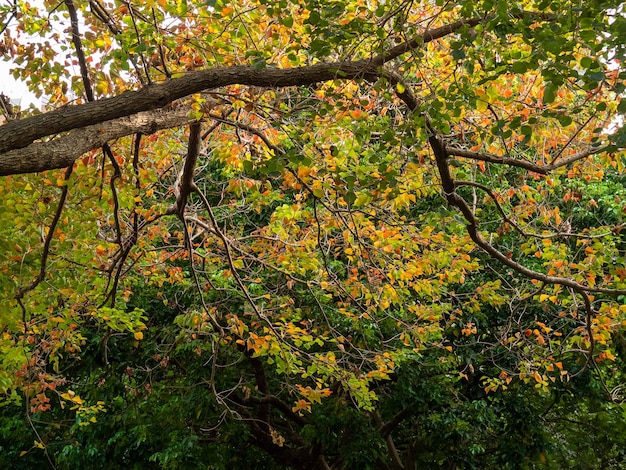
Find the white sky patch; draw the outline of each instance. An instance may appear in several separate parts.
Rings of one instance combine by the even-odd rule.
[[[44,95],[37,97],[36,94],[30,91],[27,84],[23,81],[17,80],[12,75],[11,71],[20,66],[13,62],[12,58],[0,57],[0,91],[10,98],[13,104],[17,105],[23,110],[27,109],[32,106],[40,110],[48,102],[48,98]],[[40,36],[38,35],[29,35],[22,31],[19,34],[21,43],[37,43],[41,44],[48,41],[49,46],[54,48],[55,51],[61,53],[60,45],[49,35]],[[60,21],[58,20],[52,23],[53,30],[61,37],[67,37],[71,34],[69,31],[70,21],[69,16]],[[44,18],[49,15],[45,6],[42,0],[31,0],[29,4],[39,10],[39,15]],[[83,35],[85,26],[81,10],[77,11],[80,31]],[[70,67],[74,75],[80,74],[79,68],[76,64]],[[64,45],[74,48],[69,37],[68,42]],[[8,29],[10,31],[13,25],[9,22]],[[11,22],[17,21],[12,18]]]
[[[16,80],[10,71],[19,66],[10,58],[0,57],[0,91],[10,98],[13,104],[17,105],[23,110],[33,106],[38,109],[47,104],[48,100],[45,94],[39,97],[28,89],[28,85],[23,81]],[[74,46],[69,36],[70,20],[67,16],[61,20],[57,20],[52,23],[53,28],[60,38],[66,37],[65,46],[69,47],[68,51],[73,51]],[[26,43],[43,43],[47,40],[50,47],[60,54],[64,54],[68,52],[61,52],[60,44],[48,36],[29,35],[21,31],[20,40]],[[43,17],[47,16],[45,5],[42,0],[31,0],[30,4],[39,10],[39,14]],[[74,64],[68,67],[66,77],[69,86],[70,76],[80,76],[79,65]],[[79,29],[82,36],[85,32],[86,27],[82,12],[77,10]],[[174,23],[180,20],[166,15],[165,20]],[[93,58],[99,61],[100,53],[92,54]],[[8,28],[9,32],[12,26],[10,22]],[[67,94],[73,96],[73,92]]]
[[[38,108],[42,105],[42,100],[29,90],[26,83],[16,80],[11,73],[11,70],[17,66],[12,61],[10,57],[8,61],[3,58],[0,61],[0,91],[11,100],[14,105],[18,105],[21,109],[25,109],[33,105]],[[30,3],[40,10],[45,11],[44,3],[40,0],[34,0]],[[35,42],[41,42],[43,38],[31,36],[29,40]],[[12,25],[9,22],[8,29],[10,30]],[[15,19],[11,19],[11,22],[15,22]]]
[[[41,100],[35,96],[35,94],[29,91],[27,86],[24,82],[16,81],[10,72],[10,70],[16,66],[10,62],[0,61],[0,92],[4,93],[5,96],[9,97],[14,105],[18,105],[22,109],[28,108],[31,105],[40,106]]]

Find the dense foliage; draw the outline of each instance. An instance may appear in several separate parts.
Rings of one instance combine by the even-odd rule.
[[[0,127],[0,412],[0,467],[15,468],[412,469],[416,468],[595,469],[625,468],[626,248],[625,128],[624,34],[626,19],[617,1],[322,1],[55,1],[3,3],[1,49],[15,76],[46,102],[45,109],[14,107],[2,96],[4,123]]]

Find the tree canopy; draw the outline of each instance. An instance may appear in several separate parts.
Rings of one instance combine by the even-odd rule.
[[[0,463],[13,468],[286,468],[309,469],[376,468],[623,468],[626,445],[625,373],[626,369],[626,173],[624,112],[626,16],[619,1],[261,0],[13,1],[0,5],[0,49],[16,80],[26,83],[45,105],[16,106],[0,94],[0,326]]]

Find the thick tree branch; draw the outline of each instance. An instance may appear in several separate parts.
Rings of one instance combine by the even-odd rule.
[[[241,66],[223,67],[193,72],[187,75],[158,84],[148,86],[138,91],[128,91],[117,96],[93,102],[59,109],[18,121],[10,122],[0,128],[0,154],[15,149],[25,147],[40,138],[159,108],[179,99],[202,91],[235,84],[268,87],[302,86],[337,79],[353,79],[362,78],[374,81],[379,78],[379,68],[391,60],[421,45],[451,34],[466,25],[475,25],[484,20],[476,18],[457,22],[431,30],[370,59],[315,64],[311,66],[283,69],[268,68],[264,69],[256,69],[251,66]],[[0,170],[4,167],[4,157],[0,157]]]
[[[390,421],[386,423],[379,425],[379,432],[382,437],[386,439],[391,433],[403,420],[416,414],[419,412],[419,408],[416,406],[408,406],[410,407],[403,408],[400,412],[396,413]]]
[[[47,170],[67,167],[83,154],[92,150],[103,146],[106,142],[139,132],[143,134],[152,134],[158,130],[182,126],[194,122],[195,118],[188,117],[191,107],[180,106],[174,109],[150,111],[78,129],[51,141],[34,143],[24,148],[13,150],[0,156],[0,176],[38,172]]]
[[[401,470],[405,468],[400,457],[392,438],[391,434],[387,433],[384,437],[387,445],[388,450],[392,463],[394,469]],[[383,425],[382,420],[380,414],[378,410],[373,410],[372,415],[377,427],[380,429]]]
[[[271,394],[269,384],[263,363],[258,357],[254,357],[248,354],[248,358],[254,372],[255,380],[258,389],[263,395],[268,396]],[[260,402],[258,412],[258,418],[260,422],[260,426],[268,433],[270,430],[270,417],[271,407],[269,402]]]
[[[292,411],[291,408],[277,397],[273,395],[264,395],[259,397],[253,396],[243,400],[242,403],[247,404],[270,404],[274,406],[280,410],[285,417],[299,425],[304,426],[310,422],[305,418]]]
[[[0,152],[4,153],[10,150],[27,146],[37,139],[48,136],[142,112],[160,108],[176,100],[202,91],[235,84],[271,87],[301,86],[338,78],[351,79],[362,77],[377,78],[378,74],[369,59],[351,62],[325,63],[290,69],[265,69],[257,70],[250,66],[225,67],[193,72],[185,76],[158,84],[150,85],[138,91],[128,91],[117,96],[79,105],[59,109],[43,114],[8,123],[0,128]]]

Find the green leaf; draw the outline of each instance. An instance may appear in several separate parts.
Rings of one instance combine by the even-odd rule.
[[[543,98],[543,104],[549,104],[555,101],[556,92],[558,91],[558,86],[556,85],[552,82],[548,82],[545,87],[544,89]]]
[[[589,57],[584,57],[580,59],[580,63],[581,67],[585,69],[589,69],[594,63],[594,61]]]
[[[254,164],[252,161],[248,160],[244,160],[242,163],[243,168],[245,172],[250,173],[252,172],[254,168]]]
[[[567,127],[569,126],[573,123],[573,119],[570,116],[566,115],[561,115],[557,118],[559,122],[563,127]]]
[[[466,56],[466,54],[464,50],[462,49],[453,49],[452,53],[452,57],[456,60],[460,60],[465,58]]]
[[[529,64],[526,62],[516,62],[512,65],[512,69],[514,73],[518,73],[521,74],[526,73],[529,69]]]
[[[596,82],[600,82],[604,80],[605,76],[604,72],[603,71],[600,71],[596,72],[586,75],[588,78]]]
[[[354,191],[349,191],[344,195],[343,199],[345,200],[349,207],[351,207],[356,200],[356,195]]]
[[[305,23],[313,25],[317,25],[320,22],[321,18],[319,12],[315,11],[311,11],[311,12],[308,19],[307,19]]]

